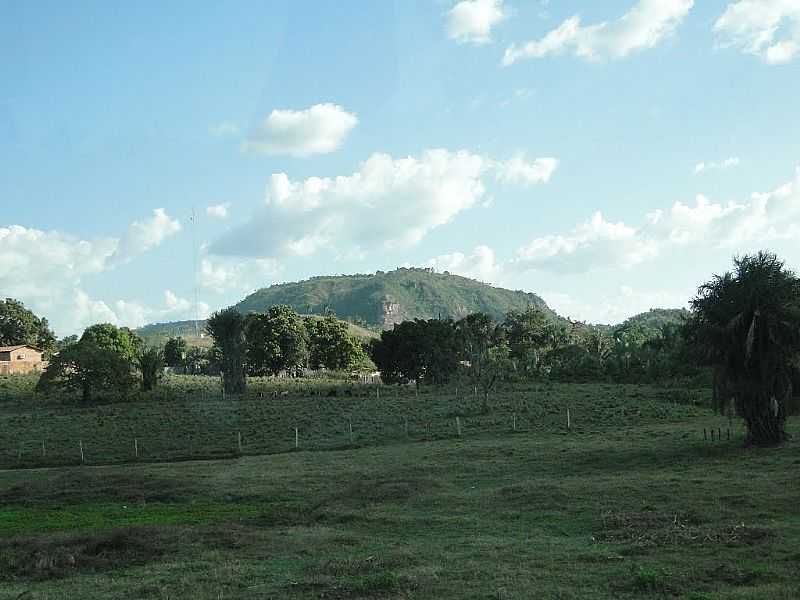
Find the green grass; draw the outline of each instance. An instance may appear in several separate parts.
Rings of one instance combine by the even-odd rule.
[[[652,386],[542,384],[520,385],[501,389],[492,396],[488,413],[469,388],[423,388],[419,396],[410,388],[343,385],[339,382],[312,382],[292,380],[252,380],[246,395],[236,400],[222,399],[217,378],[184,376],[171,378],[159,391],[136,401],[84,406],[75,400],[65,403],[34,397],[0,402],[0,468],[48,466],[81,464],[81,445],[87,465],[139,461],[167,461],[238,456],[240,433],[243,454],[270,454],[294,450],[297,427],[300,450],[326,450],[453,438],[457,436],[456,416],[460,420],[463,437],[512,434],[516,418],[516,432],[566,432],[566,407],[570,408],[572,431],[578,435],[601,431],[618,431],[643,425],[681,422],[704,412],[697,406],[708,394],[706,390],[663,389]],[[690,433],[702,435],[697,426]]]
[[[797,569],[800,559],[800,508],[796,502],[800,444],[793,440],[781,448],[762,450],[742,447],[742,431],[737,425],[732,441],[703,442],[702,427],[727,427],[724,420],[693,404],[702,392],[630,386],[556,385],[505,389],[490,413],[468,416],[463,438],[442,430],[440,440],[378,438],[362,446],[326,452],[305,451],[194,462],[86,466],[0,471],[0,598],[208,598],[355,599],[418,598],[465,599],[577,598],[787,599],[800,597]],[[390,410],[373,398],[277,398],[260,401],[300,416],[337,401],[342,411]],[[440,390],[417,399],[410,395],[391,402],[421,415],[448,419],[459,410],[468,415],[479,405],[461,404]],[[521,412],[526,399],[530,417],[524,430],[513,433],[504,412],[512,407]],[[94,409],[107,421],[130,418],[135,405],[108,405]],[[62,427],[90,409],[48,406],[27,409],[57,411]],[[560,420],[567,402],[576,427],[568,434]],[[25,412],[13,402],[2,407],[3,415]],[[796,439],[800,429],[794,421],[789,425]]]

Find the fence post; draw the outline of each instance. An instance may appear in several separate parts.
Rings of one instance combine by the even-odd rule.
[[[513,413],[513,431],[516,431],[517,429],[517,422],[516,413]]]
[[[138,460],[139,454],[138,439],[136,438],[134,438],[134,442],[135,458],[137,458]]]
[[[354,441],[352,422],[353,421],[349,421],[348,423],[349,427],[349,432],[350,444],[352,445]]]
[[[238,453],[242,455],[242,437],[241,432],[238,432],[237,435]]]
[[[83,463],[85,459],[84,452],[83,443],[82,445],[82,440],[79,440],[79,447],[80,451],[81,461]]]
[[[571,430],[571,419],[569,406],[566,410],[567,424],[567,429],[568,431]]]
[[[379,384],[376,388],[376,396],[377,400],[380,400],[380,388]]]
[[[299,447],[299,429],[297,428],[295,428],[295,449],[298,449]]]
[[[461,437],[461,426],[460,417],[457,416],[456,419],[457,433],[458,437]]]
[[[43,459],[46,455],[46,451],[45,442],[43,439],[41,445],[42,451],[42,455]]]

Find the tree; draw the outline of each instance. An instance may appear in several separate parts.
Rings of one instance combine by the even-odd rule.
[[[388,383],[396,383],[410,381],[439,384],[447,382],[457,371],[459,358],[459,350],[456,340],[456,331],[452,320],[418,320],[397,323],[392,330],[382,332],[380,339],[372,344],[372,358],[380,371],[382,379]]]
[[[142,391],[149,391],[155,388],[163,377],[164,367],[164,353],[160,348],[154,347],[148,347],[140,351],[138,358],[138,366],[142,376]]]
[[[112,393],[126,395],[135,384],[135,380],[131,371],[131,363],[115,352],[111,352],[91,341],[85,340],[70,345],[63,349],[50,360],[37,385],[38,390],[47,392],[58,389],[79,391],[84,402],[91,402],[97,393]]]
[[[364,352],[361,346],[350,334],[346,325],[331,314],[322,318],[306,317],[305,322],[308,335],[309,366],[314,369],[322,367],[332,370],[348,370],[363,362],[365,358]]]
[[[70,345],[78,342],[79,340],[78,335],[73,334],[56,341],[56,349],[60,350]]]
[[[208,374],[211,370],[211,366],[209,356],[209,351],[199,347],[190,347],[186,353],[186,356],[184,360],[184,366],[187,373],[192,374],[198,374],[203,373]]]
[[[275,375],[285,370],[294,370],[305,365],[308,359],[308,333],[301,317],[289,305],[276,305],[269,308],[266,314],[252,314],[248,316],[246,328],[247,350],[247,362],[251,373],[255,375]]]
[[[183,366],[187,353],[187,344],[184,338],[180,337],[172,337],[168,339],[164,347],[163,357],[166,364],[172,368]]]
[[[53,351],[56,344],[56,338],[49,326],[47,319],[38,317],[18,300],[8,298],[0,301],[0,346],[27,345],[36,347],[47,352]]]
[[[506,332],[502,327],[498,327],[488,315],[481,313],[473,313],[455,323],[456,338],[460,353],[466,364],[466,373],[468,380],[482,391],[484,410],[488,410],[488,401],[489,395],[496,383],[509,375],[513,370],[510,346],[501,338]]]
[[[245,372],[246,358],[245,317],[233,307],[217,311],[210,316],[207,322],[206,329],[214,340],[214,346],[220,357],[220,368],[223,380],[223,388],[226,393],[233,394],[243,393],[246,387],[246,376]]]
[[[733,272],[717,275],[700,287],[696,296],[691,302],[692,313],[686,326],[687,338],[704,351],[704,358],[714,371],[714,407],[722,411],[732,403],[738,413],[747,423],[749,443],[762,446],[778,444],[786,439],[785,424],[788,406],[792,396],[792,367],[800,353],[800,280],[774,253],[762,252],[735,258]]]
[[[504,341],[496,345],[487,347],[484,353],[476,356],[474,362],[471,362],[467,372],[471,381],[481,389],[483,400],[483,410],[487,412],[490,393],[497,383],[507,378],[512,371],[512,367],[509,347]]]
[[[544,312],[532,306],[523,311],[510,311],[502,325],[509,348],[509,355],[514,368],[524,375],[529,377],[535,375],[540,367],[543,348],[549,343],[548,319]]]
[[[116,354],[132,365],[136,364],[142,344],[141,339],[132,331],[125,327],[118,327],[109,323],[93,325],[84,330],[79,342],[85,342],[93,344],[102,349]]]

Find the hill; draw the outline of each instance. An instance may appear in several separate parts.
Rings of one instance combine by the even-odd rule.
[[[148,344],[153,345],[164,345],[169,338],[182,336],[189,346],[197,346],[207,348],[212,346],[212,339],[204,333],[206,324],[206,320],[193,321],[195,320],[149,324],[136,330],[136,334]],[[350,334],[358,340],[367,340],[378,336],[376,332],[351,323],[346,323]],[[322,318],[322,315],[310,315],[314,318]]]
[[[236,305],[242,312],[263,311],[274,304],[288,304],[299,313],[318,314],[332,311],[340,318],[379,330],[391,328],[395,323],[417,318],[426,319],[441,317],[457,319],[475,312],[483,312],[501,321],[511,310],[523,310],[533,305],[557,317],[537,294],[499,288],[471,279],[447,273],[437,273],[430,269],[400,268],[394,271],[352,275],[314,277],[305,281],[273,285],[256,291]]]
[[[427,319],[440,317],[457,319],[474,312],[484,312],[501,321],[508,312],[534,306],[544,311],[554,319],[564,321],[537,294],[505,289],[449,273],[437,273],[430,269],[414,268],[400,268],[394,271],[363,274],[314,277],[303,281],[271,285],[254,292],[234,306],[242,312],[262,312],[277,304],[287,304],[300,314],[320,316],[330,311],[347,323],[352,335],[363,340],[377,336],[376,331],[390,328],[396,323],[415,318]],[[191,345],[210,346],[211,340],[203,335],[197,336],[194,320],[146,325],[136,332],[149,343],[162,344],[170,337],[183,336]],[[681,324],[689,313],[684,309],[653,309],[630,318],[618,325],[601,325],[595,326],[609,332],[626,327],[639,326],[655,334],[666,323]],[[198,331],[203,332],[206,321],[198,321]]]
[[[652,309],[648,311],[631,317],[612,329],[616,330],[629,329],[637,327],[649,332],[658,333],[664,325],[683,325],[690,313],[685,309]]]

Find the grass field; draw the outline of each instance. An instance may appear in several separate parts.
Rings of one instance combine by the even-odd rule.
[[[665,389],[649,386],[535,384],[504,387],[492,396],[488,412],[470,388],[422,388],[418,396],[412,388],[348,385],[332,381],[252,379],[247,394],[238,400],[222,399],[217,378],[184,376],[170,378],[158,393],[143,400],[88,406],[75,402],[63,403],[26,394],[24,386],[0,402],[0,468],[29,467],[81,464],[81,447],[85,464],[102,464],[139,461],[168,461],[294,451],[296,428],[299,450],[327,450],[458,437],[459,425],[463,438],[479,435],[504,435],[515,431],[566,432],[568,407],[572,432],[582,434],[650,423],[680,422],[703,413],[699,406],[708,396],[707,390]]]
[[[501,390],[486,414],[475,400],[455,398],[454,391],[438,390],[415,397],[411,389],[398,398],[350,395],[323,385],[312,397],[296,388],[287,395],[230,402],[191,399],[82,408],[11,399],[0,404],[2,441],[79,433],[110,455],[117,446],[107,441],[137,423],[144,439],[168,439],[172,430],[215,424],[219,452],[238,452],[232,433],[252,422],[244,440],[264,431],[280,437],[279,453],[202,461],[136,464],[123,454],[109,458],[126,464],[0,470],[0,598],[266,598],[285,599],[426,598],[459,599],[578,598],[792,599],[800,597],[800,509],[798,505],[800,446],[796,441],[770,451],[742,448],[742,427],[735,425],[731,441],[703,441],[702,428],[727,428],[727,421],[696,405],[704,391],[632,386],[576,385],[535,385]],[[295,425],[306,431],[309,446],[339,450],[283,452],[292,448]],[[360,436],[350,448],[348,418]],[[570,406],[573,430],[566,432],[565,406]],[[454,417],[463,418],[462,438],[455,432]],[[415,424],[405,436],[404,414]],[[517,412],[517,432],[508,418]]]

